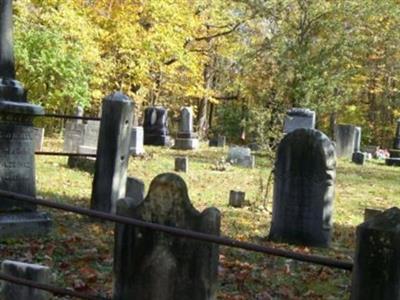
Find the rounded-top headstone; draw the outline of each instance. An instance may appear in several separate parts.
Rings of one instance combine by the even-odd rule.
[[[131,99],[126,95],[120,92],[115,92],[105,97],[104,100],[111,101],[124,101],[131,102]]]
[[[336,160],[335,149],[329,138],[320,131],[311,129],[297,129],[284,137],[279,146],[275,166],[275,176],[274,193],[273,214],[270,235],[271,240],[311,246],[329,246],[332,224],[332,215],[334,195],[334,185],[336,174]]]

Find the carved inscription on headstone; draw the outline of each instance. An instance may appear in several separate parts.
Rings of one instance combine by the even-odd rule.
[[[333,143],[320,131],[309,129],[298,129],[286,135],[279,145],[275,167],[274,199],[272,224],[269,238],[276,241],[283,241],[296,244],[315,246],[328,246],[330,242],[332,221],[332,209],[334,197],[334,188],[336,172],[336,158]]]

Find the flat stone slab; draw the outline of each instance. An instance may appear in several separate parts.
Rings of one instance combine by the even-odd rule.
[[[41,212],[19,212],[15,213],[0,214],[0,239],[5,238],[25,236],[31,236],[48,234],[51,229],[52,221],[50,217],[47,213]]]

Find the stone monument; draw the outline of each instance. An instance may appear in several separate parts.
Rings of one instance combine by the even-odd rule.
[[[298,129],[286,135],[279,145],[275,165],[275,178],[272,222],[269,236],[271,240],[309,246],[319,246],[326,247],[330,244],[332,225],[332,215],[335,185],[336,165],[335,147],[328,137],[318,130],[308,129]]]
[[[355,164],[363,165],[365,162],[367,158],[367,153],[361,151],[361,127],[355,127],[354,147],[354,148],[352,156],[352,162],[357,163]]]
[[[316,115],[314,111],[304,108],[293,108],[289,110],[288,109],[284,122],[284,128],[283,132],[286,134],[300,128],[304,128],[315,129],[316,117]]]
[[[390,158],[387,158],[385,161],[387,165],[394,166],[400,166],[400,119],[398,119],[397,122],[397,127],[395,137],[393,143],[393,148],[389,150],[390,156]]]
[[[103,99],[100,132],[98,143],[91,201],[91,209],[97,210],[114,214],[116,206],[116,201],[121,198],[125,197],[126,192],[127,172],[129,157],[130,135],[130,130],[132,126],[133,110],[134,105],[130,98],[120,92],[116,92]]]
[[[346,157],[351,159],[355,149],[357,145],[356,146],[357,140],[356,142],[357,134],[357,127],[353,125],[345,124],[337,124],[334,129],[334,133],[336,145],[336,151],[337,157]]]
[[[195,300],[216,299],[219,249],[218,245],[174,236],[158,231],[121,224],[116,224],[115,235],[113,279],[113,300],[139,299],[143,300],[166,299],[190,299]],[[183,179],[177,175],[169,173],[159,175],[152,181],[146,198],[142,201],[135,201],[132,197],[119,200],[117,206],[117,214],[122,216],[183,229],[191,230],[207,234],[220,235],[220,212],[215,208],[209,208],[200,213],[192,205],[188,195],[187,187]]]
[[[197,149],[199,146],[199,141],[197,136],[194,132],[193,127],[193,111],[191,107],[183,107],[180,112],[180,116],[179,131],[175,140],[174,148],[178,149],[187,150]]]
[[[230,147],[228,153],[227,161],[233,164],[248,168],[254,168],[255,166],[255,156],[251,154],[251,149],[247,147],[243,147],[235,146],[234,147]]]
[[[42,107],[27,102],[27,96],[22,84],[15,79],[12,27],[12,0],[0,0],[0,7],[0,189],[36,197],[35,176],[35,131],[33,125],[34,116],[42,115],[44,112]],[[42,234],[49,230],[51,221],[47,214],[37,212],[35,204],[13,200],[2,197],[0,201],[0,237],[21,235]]]
[[[144,144],[146,145],[165,146],[169,146],[171,142],[167,125],[168,121],[168,111],[163,107],[150,107],[145,109],[144,116],[144,122],[143,126],[144,130]]]
[[[130,155],[135,156],[139,156],[144,154],[145,153],[144,146],[143,141],[144,143],[144,136],[143,127],[137,126],[135,126],[131,128],[130,147]]]

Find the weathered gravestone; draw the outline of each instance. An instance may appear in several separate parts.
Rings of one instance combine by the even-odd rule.
[[[63,151],[69,153],[77,153],[79,147],[82,143],[85,127],[81,120],[77,119],[68,119],[65,124],[64,134],[64,138]],[[75,111],[75,116],[83,117],[83,107],[77,107]]]
[[[245,192],[232,190],[230,191],[229,200],[229,205],[234,207],[239,208],[243,207],[243,206],[245,202]]]
[[[113,300],[139,299],[144,300],[169,300],[186,299],[201,300],[216,299],[217,273],[219,254],[218,245],[173,236],[157,231],[125,225],[117,224],[115,231]],[[146,221],[219,236],[220,228],[220,212],[214,208],[209,208],[200,213],[192,205],[188,196],[187,186],[180,176],[169,173],[156,176],[151,183],[148,194],[145,200],[141,202],[126,198],[118,201],[117,213],[122,216],[140,219]]]
[[[139,156],[145,153],[144,146],[144,136],[143,127],[137,126],[131,128],[130,147],[130,154],[134,156]]]
[[[286,134],[300,128],[304,128],[315,129],[316,116],[314,111],[308,109],[302,108],[293,108],[289,110],[288,109],[284,122],[284,128],[283,132]]]
[[[243,147],[236,146],[229,148],[228,154],[227,161],[233,164],[238,165],[249,168],[254,168],[255,166],[255,156],[251,155],[251,149],[247,147]]]
[[[226,138],[225,136],[217,135],[219,136],[210,139],[209,143],[209,147],[225,147],[226,143]]]
[[[353,153],[352,156],[352,162],[357,163],[355,164],[363,165],[365,162],[367,158],[367,153],[361,151],[361,127],[355,127],[354,147]]]
[[[1,0],[0,5],[0,189],[36,197],[35,176],[35,162],[34,158],[35,148],[35,133],[33,125],[34,116],[42,115],[44,112],[41,106],[31,104],[27,102],[26,92],[20,83],[15,78],[12,27],[12,0]],[[49,218],[45,213],[37,213],[35,204],[0,197],[0,237],[22,235],[40,234],[48,232],[51,222]]]
[[[175,171],[179,172],[183,172],[187,173],[189,168],[189,159],[186,155],[185,157],[176,157],[175,160]]]
[[[78,147],[78,153],[87,154],[96,154],[97,150],[98,140],[99,139],[100,123],[102,122],[90,120],[84,124],[84,129],[82,138],[81,143]]]
[[[387,300],[400,299],[400,233],[400,210],[394,207],[368,220],[357,227],[357,237],[355,259],[352,274],[351,300]]]
[[[400,166],[400,119],[398,119],[397,122],[397,127],[395,137],[393,143],[393,148],[389,150],[390,156],[390,158],[387,158],[385,161],[387,165],[392,166]]]
[[[35,147],[35,151],[42,151],[43,147],[44,137],[44,128],[34,128],[34,135]]]
[[[121,198],[125,197],[126,189],[127,171],[129,156],[130,134],[130,130],[132,126],[133,108],[133,103],[130,98],[121,93],[117,92],[110,95],[103,100],[102,109],[102,117],[97,152],[91,202],[91,208],[105,212],[115,212],[116,201]]]
[[[165,146],[169,146],[171,142],[167,125],[168,121],[168,112],[166,108],[160,107],[150,107],[145,109],[144,116],[144,121],[143,125],[144,131],[144,144],[147,145]]]
[[[310,129],[299,129],[286,135],[279,145],[275,165],[275,179],[272,223],[269,238],[274,241],[279,241],[309,246],[328,246],[331,238],[333,201],[334,197],[336,169],[336,158],[333,144],[326,135],[319,131]]]
[[[139,202],[144,200],[144,195],[145,185],[143,181],[137,178],[133,177],[129,177],[127,178],[126,187],[126,197],[131,198],[135,201]]]
[[[335,125],[334,132],[336,145],[336,149],[337,157],[346,157],[351,158],[354,151],[357,145],[356,146],[357,127],[353,125],[341,124],[337,124],[339,125]]]
[[[193,149],[197,149],[199,146],[199,141],[197,136],[194,132],[193,127],[193,112],[191,107],[183,107],[180,112],[180,116],[179,131],[175,140],[174,148],[179,149],[188,150]]]
[[[49,284],[51,280],[51,273],[49,267],[34,264],[30,264],[16,261],[4,260],[1,265],[1,272],[7,275],[23,279],[32,281],[43,284]],[[30,287],[16,284],[8,282],[4,282],[1,289],[0,294],[0,300],[49,300],[51,295],[48,292]]]

